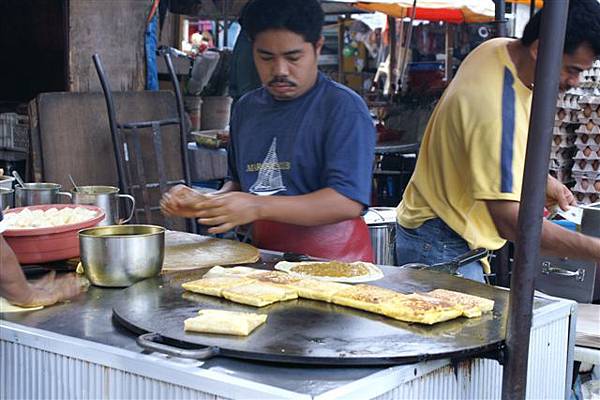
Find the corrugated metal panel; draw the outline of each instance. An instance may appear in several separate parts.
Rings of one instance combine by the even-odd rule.
[[[0,359],[2,359],[0,375],[0,399],[165,399],[170,398],[215,400],[224,398],[179,386],[91,363],[6,341],[0,341]]]
[[[567,379],[566,373],[567,355],[566,349],[568,345],[569,325],[569,320],[563,318],[549,323],[531,332],[529,359],[527,394],[527,399],[555,399],[564,397],[565,390],[565,386]]]
[[[448,366],[406,383],[381,396],[376,400],[407,399],[497,399],[501,398],[502,376],[502,367],[495,360],[476,359],[460,363],[456,368]],[[565,350],[568,340],[569,320],[563,318],[535,328],[531,333],[527,393],[527,399],[553,399],[562,398],[565,391],[567,354]]]

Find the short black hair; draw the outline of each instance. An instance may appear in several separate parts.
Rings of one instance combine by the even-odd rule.
[[[568,54],[572,54],[576,51],[578,47],[585,43],[591,47],[596,55],[600,55],[600,3],[596,0],[570,0],[564,47],[564,53]],[[533,42],[539,38],[541,19],[543,12],[543,8],[534,15],[526,25],[521,41],[526,46],[530,46]]]
[[[257,35],[267,30],[274,29],[285,29],[302,36],[305,41],[314,45],[320,40],[324,21],[324,14],[322,9],[318,0],[250,0],[244,9],[240,19],[243,30],[247,33],[251,40],[254,41]]]

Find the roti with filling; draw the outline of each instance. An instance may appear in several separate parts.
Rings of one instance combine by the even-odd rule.
[[[213,267],[219,265],[226,265],[247,264],[257,262],[260,258],[259,250],[251,245],[237,241],[205,237],[179,232],[174,232],[168,231],[166,237],[164,264],[162,270],[164,272],[192,269]]]
[[[198,316],[184,320],[184,329],[186,332],[190,331],[194,332],[246,336],[259,326],[263,324],[267,319],[267,314],[261,314],[208,309],[199,311]]]
[[[465,316],[469,318],[480,316],[482,312],[489,312],[493,310],[494,306],[494,301],[489,299],[453,291],[442,289],[437,289],[427,293],[427,295],[449,302],[453,303],[462,308]]]
[[[321,281],[313,279],[299,279],[298,281],[292,282],[287,285],[297,290],[299,297],[331,303],[334,295],[353,286],[342,283],[325,281]]]
[[[276,302],[297,299],[298,296],[296,291],[288,289],[284,287],[279,287],[270,283],[254,281],[253,282],[236,286],[223,290],[222,295],[224,298],[237,303],[245,304],[257,307],[262,307]]]
[[[237,286],[253,282],[252,279],[244,277],[238,277],[220,276],[222,277],[204,278],[189,282],[183,283],[182,286],[185,290],[206,295],[221,297],[223,290]]]
[[[364,284],[358,284],[360,285],[351,286],[333,295],[332,299],[332,303],[375,313],[380,313],[382,303],[390,301],[397,297],[402,297],[403,295],[392,290],[383,288],[376,286]]]
[[[379,313],[392,318],[406,322],[413,322],[430,325],[441,322],[457,318],[463,314],[462,309],[455,306],[455,304],[428,296],[417,294],[411,294],[409,295],[401,295],[387,299],[379,305]]]
[[[293,262],[281,261],[275,265],[275,269],[309,278],[327,281],[355,283],[365,282],[377,280],[383,277],[382,271],[376,266],[370,263],[360,261],[349,263],[337,261],[317,262]]]

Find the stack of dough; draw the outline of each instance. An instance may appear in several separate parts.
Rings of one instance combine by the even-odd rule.
[[[54,227],[64,225],[74,224],[90,220],[97,216],[96,211],[81,207],[66,207],[59,210],[53,207],[46,210],[37,209],[33,210],[26,208],[19,212],[9,212],[4,215],[4,222],[6,229],[22,229],[41,228]]]

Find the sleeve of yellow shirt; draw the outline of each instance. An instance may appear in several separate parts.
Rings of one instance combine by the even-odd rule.
[[[527,141],[527,128],[528,120],[523,114],[515,99],[514,82],[513,74],[507,67],[504,74],[503,88],[497,97],[498,101],[489,111],[490,118],[476,122],[474,127],[465,136],[467,151],[473,181],[472,186],[473,195],[476,200],[507,200],[516,201],[520,199],[524,166],[524,157]]]

